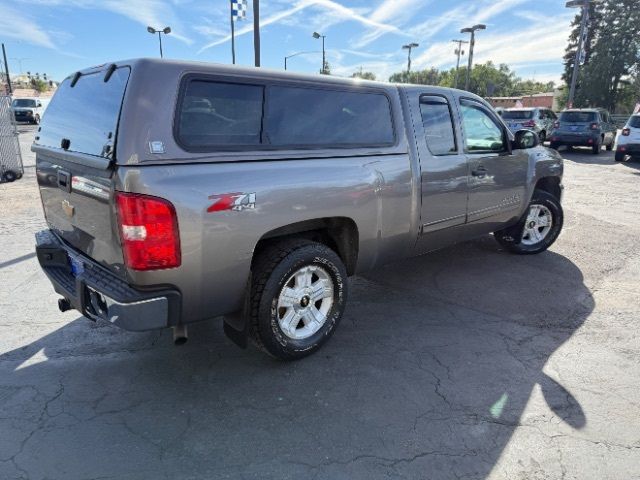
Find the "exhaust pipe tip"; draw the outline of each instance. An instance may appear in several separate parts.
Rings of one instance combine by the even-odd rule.
[[[61,298],[59,299],[58,300],[58,307],[61,312],[65,312],[71,309],[71,305],[69,300],[66,298]]]
[[[178,346],[183,345],[187,342],[188,338],[188,333],[186,325],[179,325],[174,327],[173,328],[173,337],[174,345]]]

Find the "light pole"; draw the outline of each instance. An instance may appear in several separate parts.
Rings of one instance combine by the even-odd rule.
[[[326,61],[325,44],[325,40],[326,36],[321,34],[317,32],[315,32],[311,35],[316,39],[322,39],[322,68],[320,72],[321,74],[325,74],[326,72]]]
[[[466,73],[465,90],[469,91],[470,79],[471,72],[473,60],[473,55],[475,43],[475,32],[478,30],[486,30],[486,25],[482,24],[478,24],[471,27],[461,29],[460,33],[470,33],[470,44],[468,62],[467,72]]]
[[[165,27],[164,29],[160,30],[161,29],[156,29],[148,25],[147,30],[147,31],[152,34],[158,34],[160,53],[160,57],[163,58],[162,39],[161,34],[166,34],[164,35],[171,33],[171,28],[169,27]]]
[[[300,55],[306,54],[319,53],[319,51],[300,51],[302,52],[297,52],[290,55],[284,57],[284,70],[287,70],[287,60],[290,58]]]
[[[413,42],[402,46],[403,51],[404,50],[408,50],[407,71],[407,82],[409,81],[409,77],[411,68],[411,53],[412,49],[417,47],[420,45],[417,43]]]
[[[587,34],[589,14],[589,7],[591,3],[597,3],[602,0],[571,0],[566,2],[565,7],[568,8],[582,8],[581,16],[582,14],[578,43],[574,63],[570,87],[568,103],[568,107],[572,109],[574,100],[576,84],[579,70],[579,66],[583,51],[585,38]]]
[[[462,50],[462,46],[463,44],[467,44],[470,42],[463,40],[452,40],[452,42],[457,43],[457,47],[454,51],[454,52],[457,56],[457,60],[455,73],[454,88],[458,88],[458,81],[459,69],[460,59],[461,55],[464,55],[464,50]]]

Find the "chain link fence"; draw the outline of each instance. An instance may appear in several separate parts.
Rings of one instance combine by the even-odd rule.
[[[0,181],[5,182],[10,182],[20,178],[23,176],[24,171],[17,128],[11,107],[11,97],[4,95],[0,95]]]

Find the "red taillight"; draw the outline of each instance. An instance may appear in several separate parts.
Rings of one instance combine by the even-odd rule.
[[[598,123],[592,123],[590,126],[591,130],[597,130],[599,128]]]
[[[536,125],[534,120],[530,120],[524,123],[523,122],[523,126],[529,128],[535,127],[535,125]]]
[[[557,129],[558,128],[560,127],[560,123],[559,121],[555,121],[553,124],[553,127]]]
[[[630,134],[630,128],[624,128],[621,133],[624,136],[629,136]]]
[[[172,204],[166,200],[160,198],[138,194],[116,192],[117,211],[124,256],[127,267],[136,270],[152,270],[178,267],[181,263],[180,242],[176,212]]]

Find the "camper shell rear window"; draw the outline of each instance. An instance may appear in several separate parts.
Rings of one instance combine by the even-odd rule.
[[[109,69],[69,77],[60,84],[43,117],[40,130],[35,143],[46,147],[63,148],[69,151],[108,158],[112,158],[120,113],[124,95],[130,72],[130,67],[121,67],[113,70],[110,76],[106,75]]]

